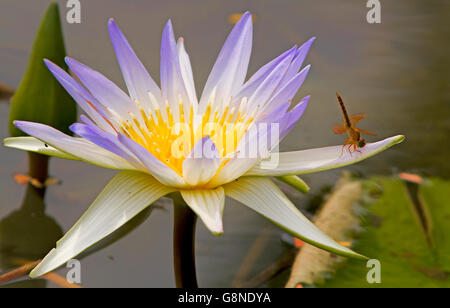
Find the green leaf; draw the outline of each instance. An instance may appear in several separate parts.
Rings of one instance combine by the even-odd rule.
[[[64,62],[65,51],[58,6],[56,3],[51,3],[48,8],[43,18],[35,39],[25,74],[19,86],[12,99],[11,103],[9,119],[9,128],[11,136],[23,136],[27,135],[13,125],[13,120],[23,120],[44,123],[64,132],[70,134],[69,125],[76,121],[76,107],[75,103],[68,93],[61,86],[48,70],[43,61],[45,57],[63,68],[67,68]]]
[[[450,225],[448,221],[450,214],[450,182],[437,179],[426,180],[418,189],[411,189],[415,184],[406,184],[400,180],[384,178],[375,179],[382,186],[383,194],[371,204],[363,225],[364,231],[360,235],[354,249],[359,252],[379,260],[381,265],[381,284],[369,284],[365,277],[370,269],[366,267],[366,263],[352,260],[348,260],[337,270],[335,275],[321,286],[329,287],[450,287]]]

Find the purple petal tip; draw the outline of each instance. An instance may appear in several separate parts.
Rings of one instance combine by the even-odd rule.
[[[108,30],[111,36],[112,31],[113,32],[120,32],[120,31],[114,19],[112,18],[110,18],[108,22]]]
[[[45,58],[44,57],[43,61],[47,68],[52,72],[55,68],[56,66],[57,68],[57,65],[51,61]]]
[[[247,12],[244,12],[241,18],[247,18],[251,17],[251,13],[249,11],[245,11]]]
[[[165,28],[171,29],[172,28],[173,28],[171,19],[168,19],[166,23]]]

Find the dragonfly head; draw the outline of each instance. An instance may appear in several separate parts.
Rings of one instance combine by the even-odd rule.
[[[360,138],[357,145],[361,148],[365,146],[366,144],[365,140],[362,138]]]

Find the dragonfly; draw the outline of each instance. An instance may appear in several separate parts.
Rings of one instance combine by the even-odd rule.
[[[334,125],[333,130],[335,134],[342,134],[347,133],[347,138],[342,146],[341,157],[346,146],[351,156],[353,151],[362,152],[357,148],[363,148],[366,144],[365,140],[361,137],[361,133],[372,135],[376,135],[375,133],[364,130],[356,127],[359,121],[363,119],[367,115],[362,113],[349,116],[346,109],[342,99],[340,95],[337,92],[336,95],[342,110],[344,116],[342,124],[338,124]]]

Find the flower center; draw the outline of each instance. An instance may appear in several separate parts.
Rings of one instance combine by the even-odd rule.
[[[244,97],[238,108],[234,107],[230,108],[229,104],[223,107],[215,107],[211,102],[207,105],[206,110],[203,114],[195,114],[193,107],[186,108],[181,101],[175,111],[166,103],[164,108],[160,108],[158,104],[154,104],[153,108],[146,111],[139,102],[136,102],[139,110],[139,115],[130,114],[130,119],[122,121],[120,125],[121,132],[139,144],[146,148],[149,152],[176,172],[182,176],[183,162],[190,153],[194,145],[204,137],[209,136],[215,145],[224,166],[228,161],[227,156],[234,153],[240,141],[254,120],[256,109],[251,115],[246,109],[246,100]]]

